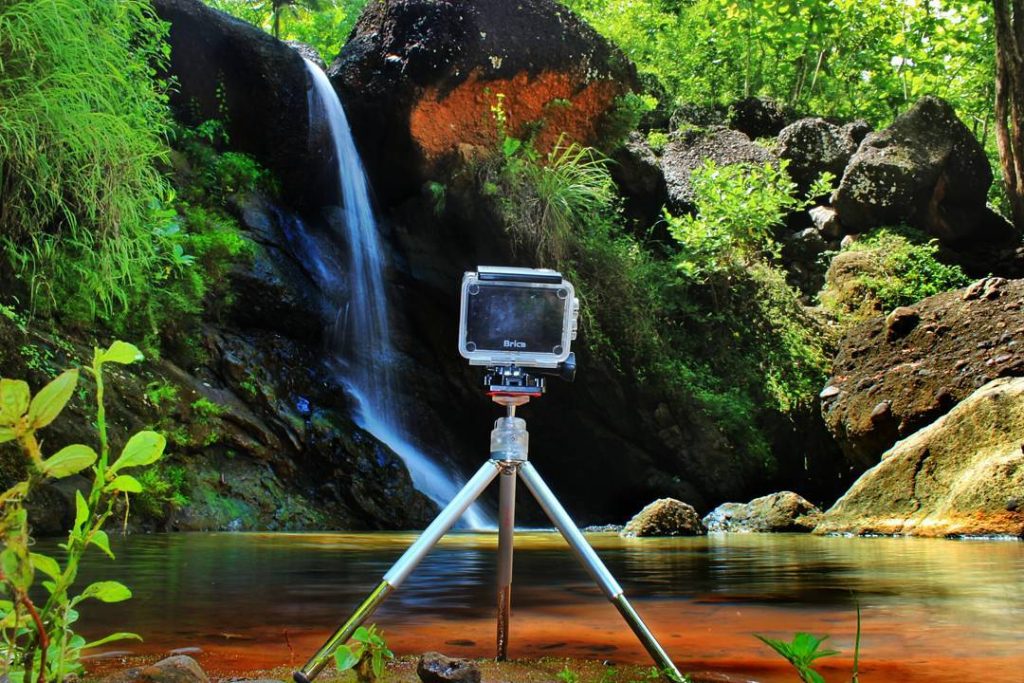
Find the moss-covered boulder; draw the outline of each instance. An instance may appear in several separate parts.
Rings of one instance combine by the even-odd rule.
[[[828,511],[815,529],[816,533],[895,534],[931,536],[1000,535],[1024,536],[1024,377],[996,379],[975,392],[944,417],[897,444],[884,455],[880,463],[862,475],[846,494]]]
[[[987,192],[992,180],[991,168],[982,146],[958,117],[950,104],[941,99],[929,96],[921,99],[909,110],[897,118],[889,128],[867,135],[848,165],[832,201],[847,231],[855,234],[874,227],[909,222],[949,244],[1003,237],[1007,227],[994,219],[986,207]]]

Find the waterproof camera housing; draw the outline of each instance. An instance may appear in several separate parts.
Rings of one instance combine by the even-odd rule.
[[[479,266],[476,272],[467,272],[462,279],[459,339],[459,353],[472,364],[491,367],[511,365],[528,368],[559,368],[570,356],[570,344],[576,337],[579,306],[573,286],[554,270],[507,267]]]

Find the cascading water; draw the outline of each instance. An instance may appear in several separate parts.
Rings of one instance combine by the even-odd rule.
[[[333,143],[343,206],[344,238],[349,247],[348,264],[348,304],[338,312],[332,335],[332,346],[344,363],[344,379],[360,405],[359,425],[391,448],[406,464],[416,488],[442,506],[452,499],[462,483],[416,448],[402,434],[394,359],[389,330],[387,292],[384,281],[384,253],[369,197],[368,182],[341,103],[325,73],[308,59],[304,61],[315,85],[310,97],[310,116],[327,123]],[[475,505],[465,513],[463,520],[470,528],[492,527],[494,523]],[[330,271],[330,260],[317,255],[313,274]],[[318,277],[327,286],[338,278]],[[315,241],[308,241],[307,246],[315,247]]]

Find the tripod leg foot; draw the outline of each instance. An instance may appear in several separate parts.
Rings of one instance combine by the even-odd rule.
[[[531,464],[526,462],[520,466],[519,474],[544,511],[568,543],[585,568],[619,612],[655,662],[664,677],[671,681],[680,682],[685,680],[672,661],[625,597],[623,590],[576,526],[569,515]]]

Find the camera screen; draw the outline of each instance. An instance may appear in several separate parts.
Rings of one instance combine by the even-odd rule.
[[[466,312],[466,350],[471,352],[488,350],[548,354],[561,354],[565,324],[567,290],[563,288],[511,286],[507,284],[497,285],[480,283],[469,290]]]

